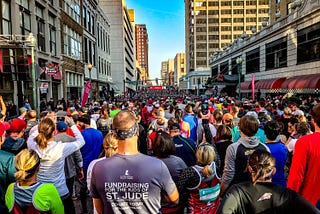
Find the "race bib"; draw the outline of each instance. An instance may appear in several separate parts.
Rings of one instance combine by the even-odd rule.
[[[220,184],[218,184],[213,187],[206,188],[202,189],[199,190],[200,201],[206,202],[210,202],[216,200],[218,198],[220,191]]]

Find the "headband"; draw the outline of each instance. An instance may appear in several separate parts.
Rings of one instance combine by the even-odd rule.
[[[122,130],[118,129],[115,129],[115,131],[116,135],[119,140],[124,140],[132,137],[136,135],[137,135],[139,128],[138,124],[136,122],[134,125],[127,129]]]

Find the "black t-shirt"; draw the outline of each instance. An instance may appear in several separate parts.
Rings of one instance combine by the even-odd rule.
[[[250,182],[246,182],[244,183],[236,184],[231,187],[226,193],[220,205],[219,209],[217,213],[230,214],[275,214],[286,214],[288,213],[293,214],[298,213],[296,214],[306,213],[311,214],[316,213],[320,213],[320,211],[294,191],[272,183],[267,182],[263,183],[258,183],[254,185]]]

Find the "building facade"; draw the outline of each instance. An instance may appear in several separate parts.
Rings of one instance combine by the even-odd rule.
[[[261,29],[263,20],[268,21],[269,13],[269,0],[204,0],[185,0],[185,40],[186,44],[185,48],[186,52],[186,66],[187,72],[194,71],[199,68],[208,69],[211,54],[233,44],[238,37],[248,35]]]
[[[81,11],[82,5],[82,1],[78,0],[59,0],[61,11],[60,10],[61,18],[60,26],[61,30],[61,43],[59,43],[61,46],[62,69],[64,76],[64,89],[63,93],[68,100],[80,100],[82,96],[84,84],[84,67],[85,65],[83,61],[83,48],[82,44],[83,38],[83,30],[81,17],[82,17]]]
[[[169,67],[168,61],[162,61],[161,64],[161,69],[160,74],[162,81],[163,85],[167,85],[168,84],[169,78],[168,79],[169,75],[168,70],[169,70],[168,65]]]
[[[119,93],[122,94],[126,92],[135,90],[135,86],[127,83],[136,80],[135,47],[135,39],[134,28],[132,25],[132,17],[130,17],[129,13],[124,0],[120,1],[116,0],[100,0],[99,4],[102,10],[110,20],[110,37],[111,57],[112,61],[111,66],[111,73],[113,82],[119,90]]]
[[[0,5],[1,9],[1,26],[0,47],[2,58],[0,87],[1,93],[6,103],[11,102],[21,107],[25,99],[28,99],[34,109],[34,103],[39,103],[41,98],[48,99],[52,97],[60,98],[63,97],[62,88],[63,90],[61,55],[60,38],[61,29],[60,24],[59,2],[55,1],[30,1],[26,0],[16,1],[12,1],[2,0]],[[28,37],[31,32],[33,34],[35,41],[34,51],[33,52]],[[35,86],[31,74],[33,69],[35,73]],[[34,63],[34,68],[31,64]]]
[[[185,76],[187,74],[186,71],[186,65],[185,54],[183,53],[177,53],[174,59],[174,78],[173,83],[174,81],[174,86],[178,86],[179,88],[179,81],[180,77]]]
[[[211,62],[211,69],[213,77],[224,73],[225,67],[229,67],[228,72],[240,73],[244,76],[244,80],[240,85],[241,93],[250,95],[252,88],[252,78],[254,75],[254,90],[260,90],[262,94],[277,93],[305,93],[310,94],[315,93],[319,93],[320,83],[319,69],[320,65],[320,1],[303,1],[296,0],[294,9],[290,14],[279,19],[273,24],[265,27],[259,32],[250,36],[237,45],[213,56]]]
[[[136,48],[136,58],[140,66],[140,68],[144,69],[147,78],[149,77],[148,54],[148,36],[147,29],[145,24],[136,24],[135,26],[135,30]]]

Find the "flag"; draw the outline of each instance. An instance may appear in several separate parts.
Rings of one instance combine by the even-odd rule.
[[[254,74],[252,74],[252,81],[251,79],[252,83],[252,100],[256,99],[255,98],[254,94],[255,96],[255,85]]]

